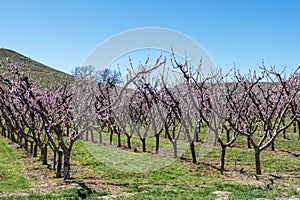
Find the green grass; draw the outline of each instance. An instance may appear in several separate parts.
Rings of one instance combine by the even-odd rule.
[[[11,148],[7,143],[4,138],[0,137],[0,189],[0,193],[5,192],[27,192],[29,191],[30,181],[23,175],[24,171],[22,166],[19,161],[18,163],[18,158],[20,155]]]
[[[202,164],[192,164],[186,161],[179,160],[175,160],[167,166],[161,169],[144,173],[132,173],[121,171],[118,168],[109,166],[110,163],[102,162],[106,159],[97,158],[93,157],[88,151],[81,140],[75,144],[72,156],[81,163],[90,167],[95,171],[95,175],[101,179],[104,184],[121,186],[126,194],[119,197],[116,199],[214,199],[218,196],[214,193],[217,191],[229,192],[229,199],[242,199],[265,198],[272,199],[279,196],[300,196],[299,191],[292,185],[300,185],[297,180],[292,183],[287,184],[286,180],[276,183],[268,188],[266,185],[260,185],[235,183],[230,184],[216,169]],[[262,159],[264,173],[271,172],[281,172],[287,174],[298,174],[300,163],[298,159],[283,155],[273,156],[273,152],[263,152]],[[239,168],[243,166],[250,169],[250,173],[255,171],[253,150],[243,150],[235,148],[228,148],[226,163],[232,166],[237,162]],[[220,148],[215,148],[210,152],[209,156],[204,158],[200,161],[208,163],[218,163],[219,154]],[[110,157],[111,160],[122,159],[119,157]],[[186,156],[189,157],[188,151]]]
[[[198,155],[199,164],[192,164],[188,161],[191,157],[188,146],[185,146],[186,150],[183,155],[187,160],[177,159],[170,160],[161,167],[157,167],[161,162],[165,162],[163,157],[155,157],[151,148],[155,143],[155,138],[147,138],[147,147],[151,152],[144,153],[140,152],[141,143],[138,137],[132,137],[132,143],[134,148],[138,148],[138,152],[124,148],[116,148],[117,138],[114,133],[113,146],[108,145],[109,138],[109,134],[105,133],[102,139],[108,144],[102,145],[90,142],[78,141],[74,145],[72,153],[72,159],[91,168],[94,172],[93,176],[104,184],[113,187],[118,186],[120,195],[116,199],[215,199],[218,197],[217,192],[227,193],[229,199],[243,199],[264,198],[273,199],[276,197],[300,196],[300,180],[296,178],[283,179],[270,185],[270,182],[268,178],[260,184],[249,183],[247,181],[238,180],[250,175],[241,175],[237,172],[227,172],[223,175],[216,169],[219,165],[220,147],[214,147],[210,150],[207,156],[202,157]],[[0,173],[2,169],[15,169],[5,174],[6,177],[14,177],[5,184],[0,183],[0,191],[13,193],[18,192],[29,192],[29,182],[22,174],[22,166],[17,160],[19,155],[11,148],[4,139],[0,138],[0,160]],[[263,174],[272,173],[293,176],[300,175],[300,159],[284,152],[278,151],[273,152],[268,150],[261,153],[262,169]],[[229,147],[226,153],[226,168],[231,170],[244,168],[244,171],[248,174],[253,175],[255,170],[253,149]],[[89,195],[84,190],[76,188],[72,188],[56,194],[32,194],[25,196],[0,197],[0,199],[57,199],[62,198],[73,199],[85,197],[89,199],[96,199],[97,197],[110,194],[111,193],[105,191]],[[291,140],[284,140],[279,137],[275,144],[276,149],[287,150],[295,152],[299,152],[299,141]],[[169,143],[167,139],[161,138],[161,149],[166,148]],[[247,147],[241,136],[237,142],[237,146]],[[126,137],[122,135],[122,145],[126,146]],[[196,152],[200,152],[200,144],[196,142]],[[4,163],[12,163],[8,166],[3,166]],[[19,184],[28,184],[25,186],[16,186]],[[232,180],[232,176],[238,176]],[[254,175],[251,180],[255,181]]]

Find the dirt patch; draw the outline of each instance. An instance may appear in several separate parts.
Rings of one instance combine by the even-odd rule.
[[[216,191],[212,193],[217,195],[217,196],[216,200],[224,200],[228,199],[228,196],[232,193],[230,192],[220,191]]]

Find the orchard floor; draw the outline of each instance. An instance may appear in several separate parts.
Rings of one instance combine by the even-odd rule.
[[[263,175],[257,176],[254,172],[252,151],[238,146],[233,148],[228,148],[226,160],[226,170],[222,176],[218,169],[219,165],[218,160],[219,152],[219,148],[214,148],[207,158],[199,159],[199,163],[195,164],[190,163],[189,154],[185,155],[185,159],[179,159],[162,169],[145,173],[137,173],[135,174],[119,171],[102,163],[91,155],[86,149],[81,141],[76,142],[72,155],[71,166],[71,171],[72,181],[66,183],[60,178],[54,178],[54,173],[50,166],[42,165],[38,158],[33,158],[27,154],[15,144],[11,144],[10,141],[0,137],[0,146],[1,144],[0,159],[12,155],[11,159],[0,160],[1,164],[0,173],[0,199],[75,199],[79,198],[100,199],[173,199],[292,199],[300,199],[300,157],[297,156],[300,151],[300,143],[295,142],[289,150],[293,154],[278,150],[274,152],[268,150],[264,152],[262,157],[263,169]],[[81,188],[77,181],[92,189],[92,194],[87,196],[87,191]],[[13,166],[17,166],[16,171],[10,170]],[[11,179],[18,179],[17,183],[11,182]],[[49,156],[49,163],[51,163],[51,156]],[[3,185],[11,185],[11,187],[5,186]]]

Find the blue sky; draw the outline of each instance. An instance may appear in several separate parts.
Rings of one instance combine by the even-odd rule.
[[[175,30],[191,37],[205,48],[218,67],[226,71],[232,68],[234,64],[244,72],[250,69],[256,69],[264,58],[266,65],[273,65],[279,68],[286,66],[289,72],[300,64],[300,0],[239,0],[219,1],[209,0],[205,1],[139,0],[51,0],[47,1],[33,0],[0,0],[1,9],[0,16],[1,21],[0,36],[0,43],[1,47],[12,49],[32,58],[62,71],[69,72],[75,67],[81,65],[85,59],[96,46],[111,36],[130,29],[148,27],[161,27]]]

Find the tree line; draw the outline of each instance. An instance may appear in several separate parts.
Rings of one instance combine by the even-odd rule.
[[[189,62],[179,63],[173,54],[170,61],[172,66],[166,67],[166,58],[159,57],[154,64],[150,65],[147,58],[145,63],[133,68],[131,61],[126,76],[121,76],[120,72],[107,69],[101,70],[96,70],[91,66],[83,66],[75,69],[72,78],[68,78],[47,88],[40,88],[35,79],[22,70],[16,63],[12,63],[8,60],[0,62],[3,70],[0,76],[0,124],[2,131],[2,135],[17,143],[35,157],[39,154],[42,163],[46,165],[49,161],[47,153],[49,148],[53,151],[52,167],[57,177],[63,177],[65,181],[70,178],[70,156],[75,141],[81,138],[87,140],[102,143],[103,133],[108,132],[110,137],[110,143],[113,143],[113,135],[117,135],[118,140],[117,147],[125,146],[132,149],[131,140],[133,136],[140,139],[142,153],[147,151],[147,138],[155,137],[155,153],[160,154],[160,140],[167,139],[172,145],[174,158],[178,157],[178,142],[185,141],[189,146],[193,163],[198,162],[195,146],[201,145],[199,134],[205,129],[212,138],[213,145],[220,147],[220,170],[222,174],[225,169],[225,161],[226,149],[241,137],[245,138],[248,148],[253,149],[257,174],[261,174],[260,154],[267,148],[275,149],[275,141],[280,133],[286,138],[286,130],[292,125],[300,140],[300,78],[299,67],[287,77],[276,71],[274,67],[261,66],[259,72],[254,71],[244,75],[237,70],[225,75],[218,70],[214,71],[209,74],[202,74],[201,64],[197,67],[191,66]],[[127,144],[122,144],[121,139],[122,134],[126,136]],[[176,76],[172,75],[172,70],[176,71]],[[94,139],[96,133],[99,140]]]

